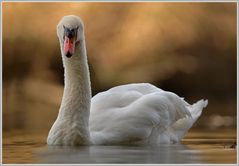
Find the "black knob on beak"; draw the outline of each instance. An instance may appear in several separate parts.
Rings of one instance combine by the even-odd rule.
[[[65,35],[66,36],[70,39],[74,37],[75,35],[75,29],[72,29],[66,28],[64,25]]]
[[[66,36],[70,39],[74,37],[74,31],[73,30],[69,30],[67,31],[66,32]]]

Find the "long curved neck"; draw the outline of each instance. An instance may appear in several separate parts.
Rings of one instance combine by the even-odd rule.
[[[64,74],[65,78],[64,82],[65,84],[63,96],[61,105],[59,113],[59,118],[63,120],[66,124],[70,125],[71,131],[74,131],[82,137],[82,139],[88,139],[89,141],[89,116],[90,112],[91,90],[90,77],[88,64],[87,59],[86,51],[85,40],[76,43],[75,50],[75,54],[71,58],[67,58],[63,53],[63,46],[61,42],[61,48],[64,70]],[[84,140],[82,141],[88,141]]]

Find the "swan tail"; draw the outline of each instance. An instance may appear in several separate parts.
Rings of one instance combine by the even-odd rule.
[[[205,108],[208,104],[208,100],[204,100],[202,99],[200,100],[192,105],[191,105],[187,107],[189,110],[191,114],[192,118],[194,122],[199,118],[202,112],[203,108]]]
[[[164,137],[167,137],[167,140],[171,140],[170,141],[169,143],[174,143],[178,142],[185,136],[188,131],[200,116],[202,112],[203,108],[205,108],[208,104],[208,100],[204,100],[202,99],[192,105],[187,105],[187,108],[190,112],[191,116],[185,117],[183,118],[178,120],[163,133],[162,133],[161,137],[165,139],[163,140],[166,140]]]

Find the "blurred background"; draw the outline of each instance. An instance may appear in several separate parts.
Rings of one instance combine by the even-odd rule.
[[[88,3],[4,3],[3,3],[3,117],[3,134],[13,131],[42,132],[46,136],[57,115],[63,91],[63,69],[58,40],[56,33],[56,25],[64,15],[74,14],[80,16],[84,22],[88,57],[90,67],[93,95],[99,92],[121,84],[140,82],[149,82],[165,90],[172,91],[183,97],[190,103],[194,102],[202,98],[209,100],[209,104],[196,124],[192,129],[199,129],[215,130],[223,128],[231,128],[236,134],[236,59],[237,55],[236,30],[236,3]]]

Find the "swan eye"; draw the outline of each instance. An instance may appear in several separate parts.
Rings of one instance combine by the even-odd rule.
[[[65,32],[66,28],[63,24],[64,33],[63,34],[63,40],[65,40]]]

